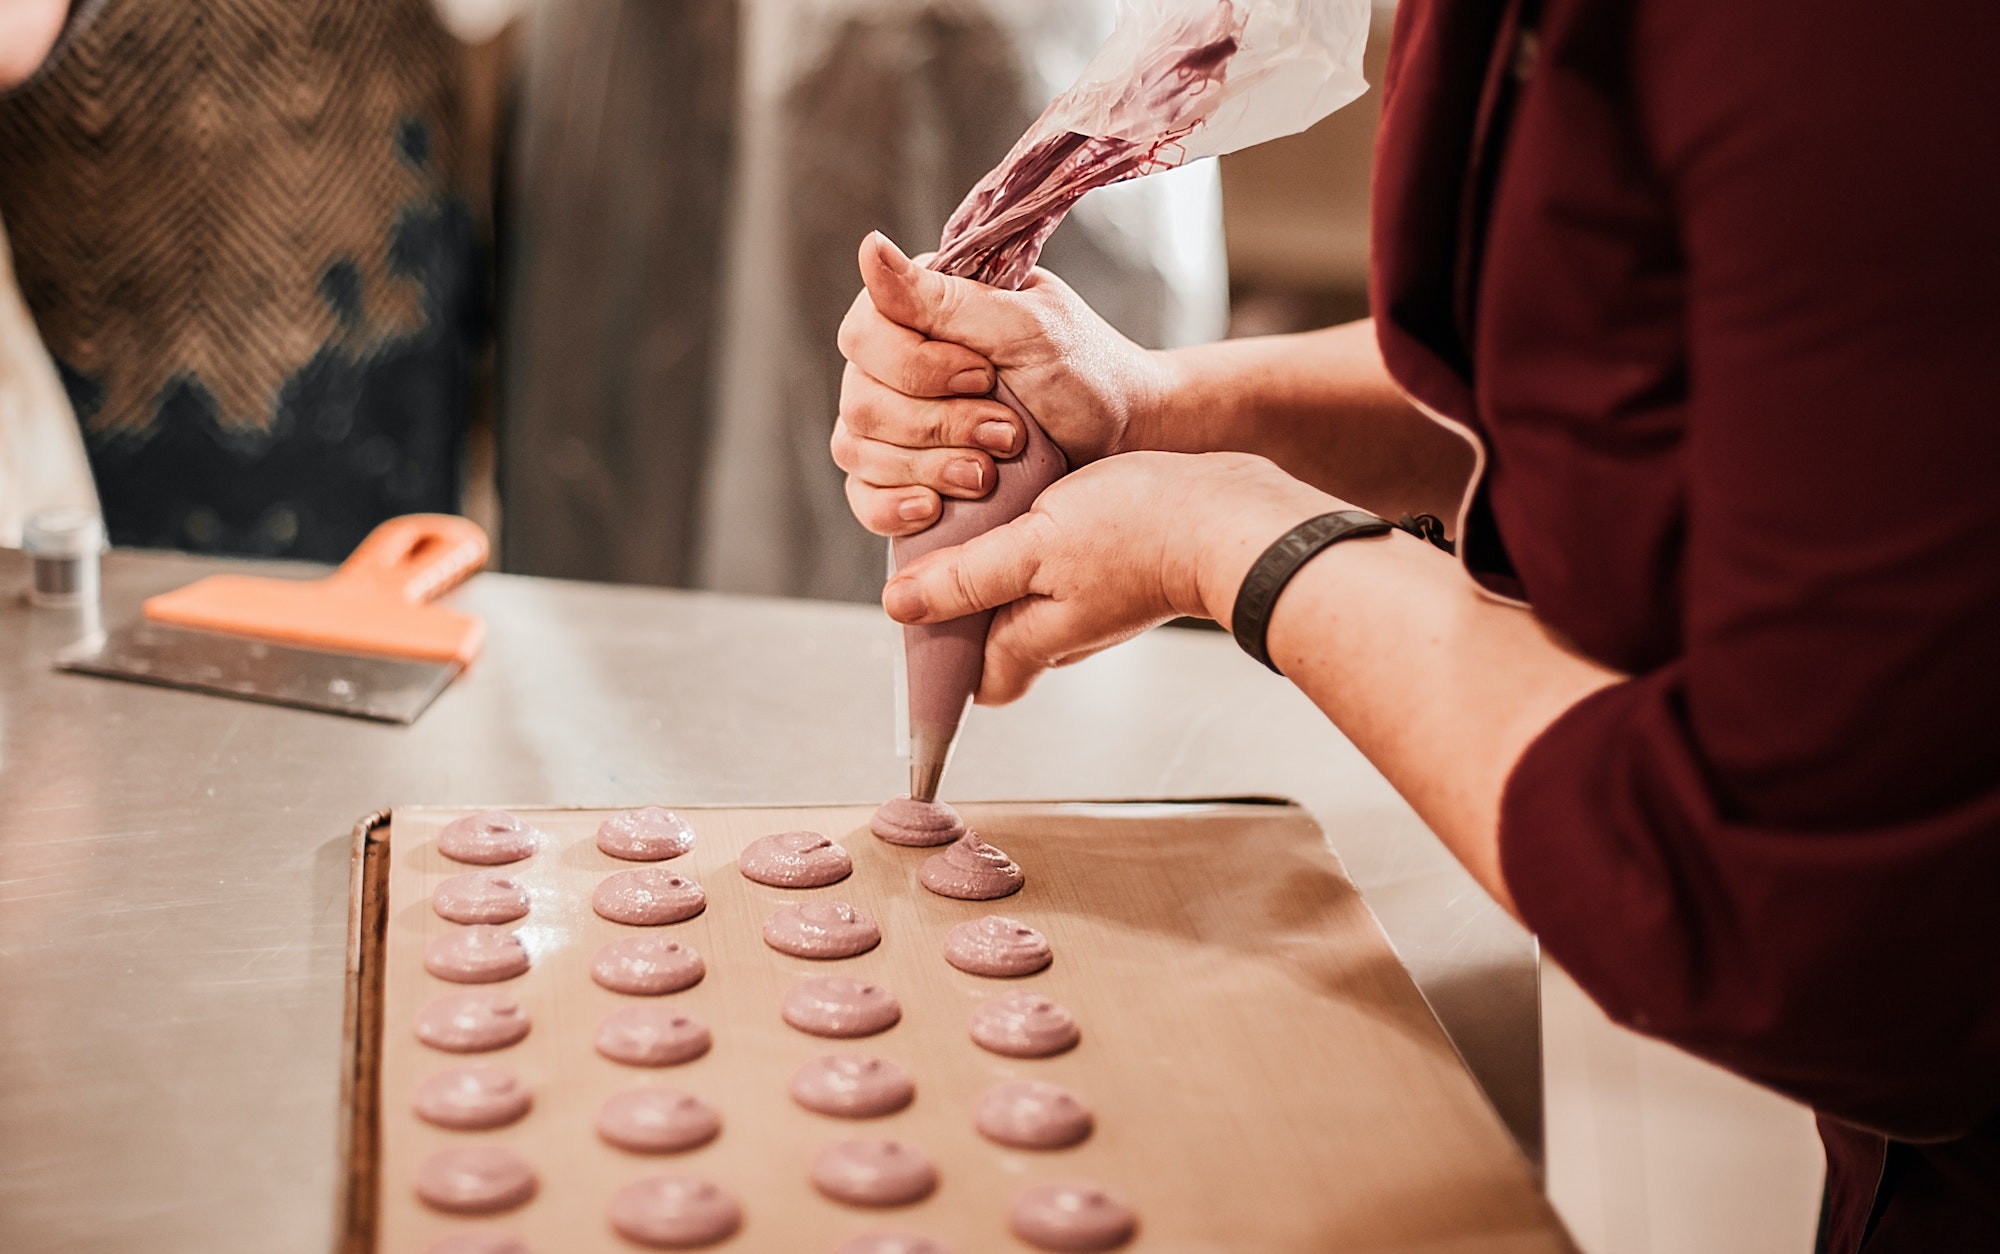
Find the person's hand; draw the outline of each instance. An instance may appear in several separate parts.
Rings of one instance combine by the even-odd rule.
[[[980,704],[1002,704],[1020,697],[1043,670],[1077,661],[1177,615],[1225,619],[1245,572],[1269,543],[1304,519],[1342,507],[1342,503],[1284,474],[1265,458],[1229,453],[1189,454],[1134,452],[1103,459],[1053,483],[1026,514],[960,545],[931,552],[895,574],[884,588],[883,605],[892,618],[907,624],[940,622],[997,606],[986,647]]]
[[[924,269],[875,232],[859,248],[863,288],[840,327],[839,346],[847,361],[831,448],[834,462],[847,473],[848,503],[862,524],[882,536],[921,532],[937,519],[941,497],[981,498],[995,486],[994,460],[1018,453],[1024,439],[1014,411],[989,397],[997,374],[1076,467],[1134,446],[1133,428],[1166,388],[1162,361],[1112,329],[1060,280],[1038,268],[1020,291],[1011,292]]]

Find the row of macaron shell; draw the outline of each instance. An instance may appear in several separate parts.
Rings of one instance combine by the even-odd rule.
[[[526,914],[526,893],[506,877],[488,872],[447,878],[432,895],[435,909],[479,938],[440,937],[425,965],[440,977],[478,983],[508,979],[525,969],[525,955],[496,925]],[[1017,891],[1024,877],[1010,858],[966,831],[951,808],[897,799],[879,811],[871,827],[890,844],[952,844],[927,862],[919,879],[939,895],[985,901]],[[728,1238],[741,1223],[741,1207],[716,1185],[689,1176],[665,1176],[634,1182],[613,1199],[612,1225],[630,1239],[659,1248],[692,1248]],[[935,1189],[937,1172],[920,1150],[902,1141],[853,1140],[831,1144],[813,1161],[812,1183],[830,1197],[861,1206],[895,1205],[919,1200]],[[1136,1224],[1130,1210],[1094,1186],[1057,1181],[1025,1190],[1009,1215],[1017,1235],[1051,1251],[1110,1249],[1128,1240]],[[598,1132],[608,1143],[637,1152],[674,1152],[704,1144],[720,1131],[720,1116],[692,1094],[648,1087],[615,1095],[599,1112]],[[996,1086],[978,1100],[974,1124],[993,1141],[1022,1148],[1059,1148],[1088,1136],[1092,1117],[1074,1096],[1054,1085],[1029,1080]],[[800,1104],[825,1114],[864,1117],[901,1110],[914,1097],[914,1084],[896,1063],[864,1054],[814,1058],[795,1073],[790,1090]],[[783,1017],[796,1028],[822,1036],[869,1036],[898,1022],[901,1007],[882,986],[840,977],[802,980],[784,999]],[[880,942],[880,929],[865,913],[843,902],[818,900],[781,906],[763,925],[772,948],[804,958],[835,959],[865,952]],[[614,1011],[598,1029],[598,1050],[615,1061],[652,1067],[688,1061],[708,1050],[708,1030],[691,1016],[649,1006]],[[1043,1057],[1073,1047],[1080,1035],[1068,1012],[1046,997],[1014,993],[988,1001],[974,1015],[972,1036],[987,1049],[1018,1057]],[[593,959],[592,978],[614,991],[650,997],[691,987],[705,972],[693,948],[648,934],[613,941]],[[659,866],[612,874],[592,894],[595,911],[611,921],[650,927],[692,918],[706,906],[700,885]],[[999,977],[1031,975],[1052,961],[1046,939],[1023,923],[991,914],[953,927],[945,942],[946,960],[969,973]],[[781,888],[809,888],[838,883],[853,872],[847,851],[818,832],[783,832],[752,842],[737,863],[747,879]],[[461,994],[426,1009],[418,1034],[433,1046],[461,1050],[510,1044],[527,1033],[526,1015],[482,1013],[477,994]],[[616,814],[599,828],[597,847],[624,860],[668,860],[692,849],[695,832],[678,814],[652,807]],[[440,850],[457,861],[494,865],[527,857],[540,844],[540,834],[511,814],[489,812],[456,821],[440,834]],[[472,1092],[503,1123],[526,1113],[527,1095],[499,1068],[465,1068],[426,1081],[426,1090]],[[842,1245],[840,1254],[924,1254],[944,1248],[914,1234],[876,1232]],[[519,1244],[461,1244],[450,1238],[434,1254],[513,1251]],[[504,1038],[486,1046],[467,1040],[466,1026],[498,1028]],[[451,1127],[464,1109],[425,1111],[421,1092],[418,1113]],[[531,1172],[526,1194],[480,1210],[508,1209],[533,1193]],[[924,822],[942,810],[948,823]]]
[[[486,871],[451,876],[434,887],[431,904],[438,916],[465,926],[435,938],[425,948],[424,967],[437,977],[459,983],[484,984],[507,981],[527,971],[530,957],[517,935],[501,926],[526,916],[531,905],[525,887],[504,872]],[[695,1248],[728,1238],[741,1224],[740,1206],[713,1183],[686,1175],[635,1180],[614,1193],[610,1207],[611,1225],[629,1238],[664,1248]],[[419,1167],[416,1192],[431,1207],[460,1215],[486,1215],[512,1210],[532,1198],[539,1183],[530,1163],[496,1146],[470,1145],[438,1150]],[[598,1134],[612,1144],[646,1153],[692,1149],[720,1134],[721,1115],[698,1097],[678,1090],[648,1087],[615,1093],[597,1113]],[[488,1065],[440,1071],[419,1085],[416,1113],[434,1124],[465,1130],[502,1126],[525,1116],[533,1097],[509,1071]],[[503,1048],[525,1038],[531,1026],[524,1008],[501,991],[484,989],[441,997],[420,1011],[415,1029],[420,1040],[436,1048],[465,1054]],[[640,1066],[692,1061],[710,1048],[707,1027],[691,1016],[642,1005],[615,1012],[599,1025],[598,1052]],[[694,948],[650,934],[612,942],[593,959],[593,979],[614,991],[656,995],[690,987],[705,976],[705,965]],[[593,903],[605,918],[655,924],[691,919],[705,908],[705,895],[693,880],[648,867],[600,883]],[[491,867],[524,861],[545,843],[543,834],[507,811],[489,811],[452,821],[439,833],[438,850],[453,861]],[[694,832],[677,814],[650,808],[616,814],[599,829],[599,847],[628,859],[653,861],[676,857],[694,847]],[[453,1232],[427,1246],[426,1254],[528,1254],[526,1245],[505,1231],[485,1228]]]

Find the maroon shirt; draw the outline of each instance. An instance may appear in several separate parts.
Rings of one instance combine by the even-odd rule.
[[[1402,0],[1392,49],[1376,172],[1374,308],[1390,370],[1422,402],[1479,433],[1489,453],[1465,528],[1466,561],[1486,583],[1519,592],[1545,623],[1587,655],[1633,676],[1577,705],[1530,746],[1507,786],[1499,835],[1505,876],[1527,922],[1611,1016],[1814,1106],[1828,1147],[1832,1251],[2000,1250],[2000,546],[2000,5],[1990,0],[1543,0]]]

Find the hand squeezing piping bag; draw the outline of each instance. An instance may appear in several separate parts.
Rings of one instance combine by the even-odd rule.
[[[1359,70],[1372,0],[1122,0],[1114,32],[1070,89],[1054,101],[1001,162],[976,185],[949,219],[931,269],[1016,291],[1027,281],[1043,245],[1072,205],[1087,191],[1301,130],[1359,96],[1366,87]],[[939,624],[908,626],[905,631],[912,798],[934,800],[966,707],[979,687],[992,610]],[[945,499],[938,521],[925,531],[891,542],[897,568],[933,550],[962,543],[1026,512],[1044,489],[1070,468],[1065,456],[1001,379],[992,395],[1020,416],[1026,435],[1021,453],[997,464],[994,491],[979,500]]]
[[[934,800],[964,713],[982,678],[984,648],[994,612],[990,610],[941,623],[905,627],[904,650],[908,681],[908,707],[912,798]],[[898,568],[932,550],[960,544],[1027,511],[1041,491],[1069,470],[1068,461],[1003,383],[993,393],[1022,419],[1027,437],[1022,452],[998,465],[994,490],[978,500],[945,499],[938,521],[921,533],[895,539],[891,545]]]

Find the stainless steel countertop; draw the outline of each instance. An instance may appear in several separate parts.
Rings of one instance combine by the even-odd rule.
[[[891,740],[892,625],[870,608],[481,575],[454,600],[489,620],[487,654],[411,729],[52,672],[49,657],[78,632],[75,615],[25,605],[26,561],[0,551],[0,1119],[0,1248],[13,1253],[137,1250],[221,1254],[327,1250],[333,1237],[349,841],[356,818],[394,804],[871,803],[906,786]],[[1290,795],[1312,810],[1457,1046],[1532,1160],[1541,1150],[1540,1078],[1534,945],[1471,882],[1367,763],[1288,684],[1253,665],[1218,633],[1166,629],[1048,678],[1018,706],[972,713],[946,795],[987,799]],[[220,567],[166,554],[112,553],[104,560],[105,618],[122,622],[146,596]]]

